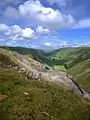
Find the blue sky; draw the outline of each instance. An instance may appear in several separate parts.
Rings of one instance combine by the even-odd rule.
[[[74,47],[81,46],[85,45],[90,46],[90,0],[0,0],[0,45],[16,46],[20,46],[36,48],[53,48],[70,47]]]

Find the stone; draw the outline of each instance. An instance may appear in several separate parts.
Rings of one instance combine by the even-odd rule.
[[[30,95],[26,92],[24,92],[24,95]]]

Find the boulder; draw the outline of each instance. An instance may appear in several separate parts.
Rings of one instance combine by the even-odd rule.
[[[40,80],[40,73],[38,72],[33,72],[32,77],[32,78],[36,80]]]

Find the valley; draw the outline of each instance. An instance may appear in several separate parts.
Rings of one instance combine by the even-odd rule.
[[[4,99],[0,99],[0,116],[2,120],[75,120],[89,120],[90,116],[89,117],[90,111],[90,106],[86,100],[90,100],[90,94],[89,96],[90,86],[89,80],[90,66],[90,47],[70,48],[64,48],[47,53],[43,51],[39,50],[25,48],[17,47],[0,47],[0,94],[3,96],[8,96]],[[6,116],[3,115],[6,114]]]

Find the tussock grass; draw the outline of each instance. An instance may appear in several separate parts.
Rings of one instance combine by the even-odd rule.
[[[62,89],[57,85],[52,84],[52,83],[36,81],[32,80],[26,80],[25,77],[20,74],[18,74],[18,71],[0,68],[0,94],[8,95],[7,96],[7,98],[1,102],[0,103],[0,120],[89,120],[90,110],[90,106],[84,101],[80,98],[68,91],[65,91]],[[24,92],[28,93],[28,95],[25,95]]]

